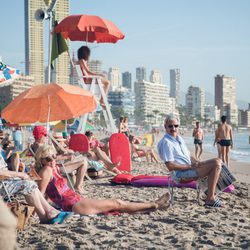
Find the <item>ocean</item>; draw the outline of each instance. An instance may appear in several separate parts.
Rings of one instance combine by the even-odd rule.
[[[233,143],[234,141],[233,149],[230,150],[230,158],[235,160],[241,162],[249,163],[249,168],[250,166],[250,149],[249,138],[250,134],[248,133],[234,133],[233,136]],[[204,142],[203,146],[205,151],[216,154],[217,156],[217,147],[213,146],[214,139],[214,135],[210,134],[205,135]],[[183,136],[183,137],[188,146],[193,145],[194,148],[193,139],[193,138],[189,136]]]

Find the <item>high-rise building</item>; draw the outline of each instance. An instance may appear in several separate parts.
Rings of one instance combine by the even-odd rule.
[[[121,87],[121,82],[120,69],[115,67],[111,67],[110,69],[109,67],[108,78],[111,84],[111,89],[114,90],[117,88]]]
[[[132,74],[129,72],[126,72],[122,73],[122,86],[129,89],[133,91],[132,80]]]
[[[205,97],[204,90],[198,87],[190,86],[186,95],[186,102],[187,114],[190,115],[196,116],[202,118],[204,118],[204,113]]]
[[[220,111],[220,115],[226,115],[228,118],[228,120],[231,124],[238,125],[238,110],[236,102],[236,79],[232,77],[228,77],[223,75],[217,75],[215,78],[215,104],[218,108]]]
[[[246,110],[239,110],[238,113],[238,118],[239,116],[238,121],[239,121],[238,124],[239,125],[243,127],[245,127],[250,128],[250,109]]]
[[[115,110],[120,109],[122,109],[123,110],[125,115],[129,117],[129,121],[130,123],[134,123],[134,118],[135,100],[135,96],[133,92],[127,88],[123,87],[119,87],[112,91],[109,91],[108,96],[108,102],[110,103],[112,112],[115,113]],[[119,117],[115,117],[118,118],[119,120]]]
[[[162,76],[159,70],[152,70],[150,76],[150,82],[157,83],[162,83]]]
[[[170,97],[176,98],[176,104],[179,105],[180,103],[180,69],[170,69]]]
[[[35,14],[36,10],[45,7],[43,0],[24,0],[25,10],[25,65],[25,74],[33,76],[36,84],[44,83],[44,59],[43,38],[43,22],[38,22],[35,18]]]
[[[98,74],[102,74],[103,73],[102,66],[102,61],[98,60],[90,60],[88,64],[90,71]]]
[[[34,77],[35,84],[40,84],[45,82],[44,71],[46,63],[44,65],[44,53],[48,54],[44,50],[43,42],[44,36],[44,23],[40,22],[35,19],[35,12],[39,9],[46,9],[45,3],[49,5],[52,0],[45,0],[47,1],[39,0],[24,0],[25,14],[25,71],[26,75],[30,75]],[[67,53],[62,53],[59,57],[56,62],[54,71],[56,72],[56,83],[69,83],[69,72],[70,66],[69,59]],[[55,9],[56,16],[56,20],[59,22],[65,17],[69,15],[69,0],[61,0],[57,2]]]
[[[159,114],[169,114],[173,112],[170,108],[169,97],[169,91],[167,85],[164,84],[154,83],[142,80],[143,81],[139,81],[135,82],[135,106],[136,106],[135,110],[135,115],[136,123],[140,124],[145,123],[152,123],[154,124],[155,122],[159,123],[163,121],[157,121],[154,114],[156,110],[157,110]]]
[[[143,80],[147,81],[146,68],[144,67],[137,67],[136,70],[136,79],[137,81],[141,81]]]
[[[3,107],[10,103],[12,100],[24,91],[30,88],[35,85],[34,81],[34,77],[30,76],[22,76],[22,75],[20,76],[14,80],[13,80],[12,84],[0,88],[1,89],[0,94],[0,107]]]
[[[56,60],[55,66],[56,74],[56,79],[55,81],[60,84],[69,84],[70,82],[70,62],[69,57],[67,52],[65,52],[61,54],[60,55]],[[69,5],[69,0],[58,0],[56,4],[55,9],[56,20],[59,22],[70,14]],[[52,0],[48,1],[51,2]],[[46,79],[45,79],[46,81],[48,80]]]

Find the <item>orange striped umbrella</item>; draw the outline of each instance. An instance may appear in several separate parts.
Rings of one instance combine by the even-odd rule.
[[[2,112],[2,117],[7,121],[11,123],[34,123],[39,122],[43,123],[51,121],[65,120],[80,116],[86,113],[94,111],[97,107],[97,103],[92,93],[79,87],[66,84],[60,84],[52,83],[50,84],[45,84],[37,85],[25,91],[15,98]]]

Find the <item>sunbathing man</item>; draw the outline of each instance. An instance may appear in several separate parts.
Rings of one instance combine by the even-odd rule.
[[[104,147],[97,139],[93,138],[93,133],[90,131],[86,131],[85,134],[87,137],[89,141],[90,145],[90,149],[88,153],[88,157],[90,160],[99,161],[99,160],[103,162],[107,168],[109,170],[114,172],[115,173],[119,174],[120,172],[117,168],[120,164],[120,162],[116,163],[113,163],[109,157],[101,148],[102,147]]]
[[[168,206],[169,197],[169,193],[162,196],[154,202],[144,203],[130,202],[124,201],[117,199],[110,199],[102,200],[92,199],[86,198],[76,193],[68,187],[67,182],[61,175],[59,171],[56,162],[56,157],[53,153],[53,149],[49,146],[41,146],[37,151],[36,156],[37,162],[43,166],[39,173],[42,179],[39,183],[39,187],[42,193],[46,193],[47,195],[54,203],[65,211],[72,211],[77,214],[86,215],[90,215],[102,213],[115,211],[120,212],[132,213],[154,209],[159,209]]]
[[[179,135],[179,120],[174,117],[168,116],[165,120],[164,124],[166,131],[165,135],[158,144],[158,151],[160,156],[162,160],[165,164],[169,171],[175,171],[176,178],[180,180],[183,179],[187,179],[194,180],[199,178],[208,177],[208,192],[205,204],[209,206],[215,207],[219,207],[223,206],[219,199],[215,199],[215,195],[216,185],[218,181],[220,175],[222,162],[219,158],[215,158],[210,160],[204,161],[198,161],[192,158],[190,158],[190,154],[183,139]]]
[[[68,154],[58,155],[57,158],[58,162],[66,160],[68,160],[68,162],[64,163],[64,165],[65,169],[64,168],[60,168],[60,171],[64,174],[65,174],[65,170],[67,174],[72,172],[76,170],[77,171],[76,176],[75,188],[77,192],[81,193],[82,191],[82,186],[85,174],[86,174],[87,168],[87,161],[85,157],[82,157],[81,161],[74,161],[74,157],[73,152],[69,152]],[[36,126],[33,131],[33,136],[34,134],[35,142],[31,145],[31,149],[35,154],[39,147],[46,144],[47,138],[47,133],[46,129],[42,126]],[[36,167],[39,169],[39,166]],[[56,149],[55,152],[56,154]]]
[[[194,128],[192,136],[194,137],[195,151],[195,157],[197,160],[201,160],[201,156],[203,149],[202,147],[204,136],[203,130],[200,127],[200,123],[198,120],[196,123],[196,127]]]
[[[229,165],[229,152],[230,148],[233,148],[233,138],[232,127],[226,122],[227,118],[226,116],[222,116],[221,119],[221,123],[217,130],[217,140],[220,145],[221,150],[221,154],[222,160],[228,167]]]
[[[6,168],[6,165],[0,153],[0,175],[3,180],[0,183],[0,196],[5,197],[6,195],[6,191],[11,195],[22,195],[25,197],[26,201],[30,206],[34,206],[36,212],[39,218],[41,223],[48,224],[59,224],[63,223],[65,219],[69,217],[72,213],[65,212],[61,212],[52,207],[45,199],[39,190],[36,183],[30,179],[29,175],[25,173],[10,171]]]

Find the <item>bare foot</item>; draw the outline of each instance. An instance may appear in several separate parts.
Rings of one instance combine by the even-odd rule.
[[[110,164],[110,166],[111,170],[118,167],[119,165],[120,167],[121,162],[120,161],[117,163]]]
[[[170,202],[170,194],[168,191],[167,193],[163,195],[158,199],[155,201],[156,207],[156,209],[161,209],[168,208],[170,205],[169,200]]]

